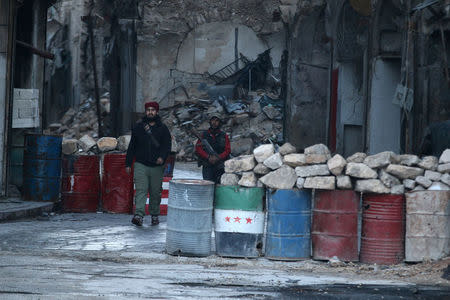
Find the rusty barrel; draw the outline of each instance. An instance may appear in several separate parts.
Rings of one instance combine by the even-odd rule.
[[[366,263],[373,263],[389,265],[390,264],[397,264],[402,262],[404,258],[405,211],[405,200],[404,195],[380,194],[363,194],[363,210],[362,219],[360,261]]]
[[[133,171],[129,175],[125,170],[125,164],[126,154],[116,153],[105,154],[103,158],[102,177],[102,205],[103,211],[113,213],[124,213],[128,214],[132,212],[133,198]]]
[[[314,200],[315,205],[313,211],[312,231],[311,235],[312,243],[313,259],[326,260],[335,257],[343,261],[358,261],[358,220],[359,194],[351,190],[338,190],[326,191],[316,191]]]
[[[63,211],[68,212],[81,212],[79,213],[93,212],[97,211],[100,193],[99,157],[96,155],[84,155],[80,156],[76,155],[68,155],[63,157],[62,164],[62,179],[61,190]]]
[[[405,260],[409,262],[419,262],[428,259],[438,260],[450,254],[450,191],[439,191],[419,191],[406,194],[406,226],[405,249]]]

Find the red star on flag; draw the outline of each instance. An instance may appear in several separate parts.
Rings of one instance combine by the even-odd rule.
[[[247,224],[251,224],[252,223],[252,219],[250,218],[246,218]]]
[[[234,220],[234,222],[236,222],[240,223],[241,218],[237,217],[235,217]]]
[[[225,221],[227,222],[231,222],[230,221],[231,218],[227,216],[226,218],[225,216]]]

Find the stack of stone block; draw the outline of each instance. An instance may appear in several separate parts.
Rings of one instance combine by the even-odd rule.
[[[402,194],[407,191],[430,190],[450,190],[450,149],[445,150],[439,158],[432,156],[419,157],[411,154],[398,155],[391,151],[387,151],[372,155],[359,152],[345,158],[338,154],[332,156],[328,148],[322,144],[313,145],[305,149],[303,153],[296,153],[296,149],[288,142],[279,148],[271,144],[264,144],[254,149],[252,155],[244,155],[225,161],[225,173],[221,178],[221,185],[239,185],[247,187],[265,186],[274,189],[287,189],[298,188],[331,190],[338,189],[353,189],[360,192]]]

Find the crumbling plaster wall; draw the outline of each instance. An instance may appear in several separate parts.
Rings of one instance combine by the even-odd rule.
[[[174,86],[174,81],[171,77],[171,69],[178,69],[193,73],[194,78],[198,81],[198,74],[207,71],[212,72],[226,65],[234,60],[234,30],[237,26],[241,35],[238,44],[238,50],[254,59],[258,53],[268,48],[273,47],[272,55],[273,65],[278,66],[281,54],[285,46],[283,21],[279,20],[273,21],[273,13],[279,11],[280,2],[272,0],[254,1],[215,1],[211,0],[191,1],[172,0],[160,2],[140,2],[140,19],[137,23],[137,88],[136,111],[142,111],[143,104],[149,97],[160,101]],[[194,44],[200,42],[205,44],[201,48]],[[212,40],[207,37],[215,37],[217,44]]]

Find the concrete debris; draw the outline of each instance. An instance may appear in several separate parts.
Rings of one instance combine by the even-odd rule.
[[[346,159],[348,163],[350,162],[359,163],[363,163],[364,159],[367,157],[367,154],[361,152],[357,152],[350,156]]]
[[[441,155],[439,159],[439,164],[445,164],[450,163],[450,149],[446,149]]]
[[[62,153],[66,155],[70,155],[75,153],[78,152],[79,147],[78,144],[78,140],[76,139],[66,139],[62,141]]]
[[[106,152],[110,151],[115,150],[118,144],[117,139],[112,137],[101,137],[97,142],[97,146],[100,152]]]
[[[419,157],[415,155],[407,154],[403,154],[401,155],[397,155],[395,158],[395,159],[399,164],[409,166],[413,166],[418,165],[421,161]]]
[[[427,170],[425,170],[424,177],[432,181],[439,181],[441,178],[442,174],[438,172]]]
[[[269,173],[270,171],[271,173],[271,169],[266,166],[262,163],[258,163],[253,170],[254,173],[260,175],[264,175]]]
[[[238,185],[239,179],[239,178],[236,174],[230,173],[224,173],[221,177],[220,183],[223,185]]]
[[[323,144],[318,144],[311,146],[304,149],[304,153],[307,154],[317,154],[330,155],[330,152],[327,146]]]
[[[359,192],[368,193],[379,193],[383,194],[386,193],[386,194],[390,193],[390,188],[386,187],[380,180],[376,179],[367,179],[365,180],[357,180],[356,183],[355,190]]]
[[[450,163],[445,163],[447,164],[439,164],[437,168],[437,171],[443,173],[450,173]]]
[[[225,172],[228,173],[244,172],[252,170],[255,166],[255,160],[253,155],[246,155],[238,157],[225,161]]]
[[[427,188],[431,186],[432,185],[432,181],[427,178],[423,176],[419,176],[415,178],[415,181],[419,184],[425,188]]]
[[[382,168],[387,166],[392,163],[395,156],[395,153],[394,153],[390,151],[385,151],[374,155],[368,156],[364,159],[363,163],[370,167],[375,169],[378,168]]]
[[[285,164],[292,167],[302,166],[306,164],[306,158],[305,154],[293,153],[292,153],[284,156],[283,159],[284,164]]]
[[[378,173],[379,178],[383,183],[385,186],[390,187],[397,186],[395,185],[400,185],[400,180],[392,175],[391,175],[384,170],[382,168]]]
[[[329,169],[332,174],[336,176],[341,175],[341,174],[345,167],[347,163],[346,161],[341,155],[337,154],[328,160],[327,164]]]
[[[424,169],[429,170],[436,170],[438,165],[438,158],[434,156],[426,156],[422,158],[421,162],[419,162],[418,166]]]
[[[80,145],[83,150],[83,151],[87,152],[93,148],[93,147],[97,145],[96,141],[90,136],[88,135],[84,135],[79,139]]]
[[[228,179],[231,174],[224,175],[223,180],[227,179],[227,185],[238,181],[238,185],[249,186],[259,185],[275,189],[288,189],[294,187],[301,189],[325,189],[329,190],[338,189],[346,190],[351,189],[365,193],[382,193],[403,194],[407,191],[425,190],[426,188],[445,189],[450,183],[450,174],[430,170],[425,167],[433,169],[433,165],[438,163],[437,157],[429,156],[421,158],[414,155],[397,155],[391,151],[387,151],[369,156],[360,152],[350,156],[347,160],[337,153],[332,158],[327,147],[320,143],[307,148],[304,153],[291,153],[294,149],[291,144],[286,143],[281,147],[271,144],[263,144],[252,151],[255,155],[242,155],[225,162],[227,173],[235,173],[236,177]],[[328,158],[324,163],[307,164],[307,156],[314,157]],[[442,164],[438,166],[447,171],[447,164]],[[254,157],[259,157],[263,162],[256,163]],[[243,172],[247,172],[243,179]],[[424,167],[411,167],[420,165]],[[364,161],[359,163],[353,161]]]
[[[405,190],[405,189],[404,185],[400,184],[401,185],[395,185],[391,187],[391,194],[395,194],[399,195],[404,194]]]
[[[327,190],[334,190],[335,188],[335,176],[316,176],[314,177],[308,177],[305,179],[304,188],[320,189]]]
[[[404,181],[403,179],[403,186],[404,184],[405,188],[413,190],[416,186],[416,182],[413,180],[409,179],[405,179]]]
[[[306,165],[307,164],[317,164],[326,163],[327,161],[330,157],[330,155],[324,154],[305,154]]]
[[[291,189],[295,185],[297,180],[297,176],[293,168],[288,166],[284,165],[282,167],[260,178],[260,181],[266,186],[273,189]]]
[[[117,150],[124,152],[126,152],[128,148],[131,139],[131,135],[122,135],[124,136],[120,136],[117,140]]]
[[[373,178],[372,179],[377,178],[377,172],[366,165],[362,163],[348,163],[346,167],[346,171],[345,174],[356,178],[367,179]]]
[[[282,115],[280,111],[274,107],[270,105],[266,105],[268,106],[263,107],[263,109],[262,109],[265,114],[270,120],[274,120],[281,119],[282,117]]]
[[[238,183],[240,186],[249,187],[256,187],[257,183],[257,177],[256,177],[254,172],[243,172],[242,176]]]
[[[263,144],[265,145],[261,145],[253,150],[253,154],[257,162],[262,163],[268,158],[272,155],[273,155],[275,150],[273,145],[271,144]]]
[[[291,144],[290,143],[286,143],[282,145],[278,150],[279,153],[284,156],[288,154],[291,154],[296,152],[296,148]]]
[[[281,157],[280,153],[276,153],[264,160],[263,164],[269,168],[273,170],[275,170],[282,166],[283,164],[282,155]]]
[[[414,179],[418,176],[420,176],[424,174],[424,170],[420,168],[406,166],[394,164],[390,164],[385,171],[399,178],[404,179]]]
[[[336,177],[336,184],[338,189],[352,189],[352,184],[350,176],[342,175],[340,175]]]
[[[450,186],[450,174],[443,174],[440,179],[440,181],[449,186]]]
[[[296,182],[296,186],[298,189],[302,189],[304,186],[305,180],[306,179],[302,177],[298,177]]]

